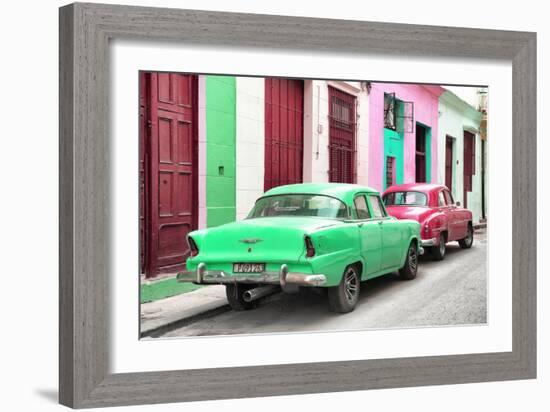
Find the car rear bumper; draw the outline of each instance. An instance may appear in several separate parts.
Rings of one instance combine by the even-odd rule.
[[[425,239],[421,239],[421,246],[424,247],[432,247],[437,245],[437,238],[433,237],[435,238]]]
[[[278,272],[271,271],[267,271],[256,274],[249,274],[245,273],[239,274],[229,274],[220,270],[207,270],[205,263],[200,263],[194,271],[184,271],[177,274],[177,282],[192,282],[198,284],[233,284],[237,283],[258,284],[266,284],[279,285],[283,287],[287,284],[302,286],[322,286],[326,284],[327,280],[325,274],[312,274],[296,272],[289,272],[287,265],[282,264]]]

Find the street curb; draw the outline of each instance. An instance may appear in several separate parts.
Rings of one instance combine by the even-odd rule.
[[[173,330],[187,326],[193,323],[231,311],[232,309],[225,299],[219,305],[203,310],[198,309],[196,313],[175,320],[169,321],[165,323],[148,329],[144,331],[140,331],[140,339],[147,338],[158,338],[167,333]],[[274,293],[260,299],[258,303],[262,305],[278,299],[281,295],[281,293]]]
[[[175,329],[183,327],[200,320],[227,312],[231,310],[231,308],[226,302],[220,306],[216,307],[176,320],[154,327],[145,331],[140,331],[140,338],[158,338],[167,333]]]
[[[479,229],[485,228],[487,227],[487,223],[479,223],[474,225],[474,230]]]

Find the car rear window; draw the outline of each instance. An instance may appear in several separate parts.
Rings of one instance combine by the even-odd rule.
[[[427,206],[427,197],[425,193],[414,191],[397,191],[388,193],[384,197],[384,204],[387,206]]]
[[[338,199],[329,196],[309,194],[286,194],[264,197],[259,199],[248,216],[250,218],[285,216],[317,217],[343,219],[349,219],[348,210],[345,204]]]

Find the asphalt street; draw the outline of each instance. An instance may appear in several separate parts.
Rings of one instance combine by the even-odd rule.
[[[297,294],[280,293],[266,298],[257,309],[241,312],[231,310],[205,317],[181,327],[165,332],[163,337],[272,333],[345,330],[478,324],[487,322],[486,236],[484,228],[475,232],[474,244],[471,249],[462,250],[455,241],[447,245],[447,254],[444,261],[433,261],[427,255],[421,258],[417,278],[410,281],[400,281],[394,273],[362,283],[359,303],[353,312],[346,314],[336,314],[329,311],[327,299],[322,293],[304,291]]]

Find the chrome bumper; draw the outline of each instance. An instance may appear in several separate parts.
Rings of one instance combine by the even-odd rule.
[[[420,241],[422,247],[429,247],[436,246],[437,240],[435,237],[434,238],[428,239],[421,239],[421,243]]]
[[[268,271],[262,272],[258,274],[229,274],[223,271],[217,270],[206,270],[206,265],[203,263],[199,263],[195,271],[184,271],[177,274],[177,282],[192,282],[198,284],[233,284],[237,283],[260,284],[268,284],[279,285],[283,288],[288,284],[303,286],[321,286],[327,283],[325,274],[311,274],[296,272],[289,272],[286,264],[282,264],[278,272]]]

